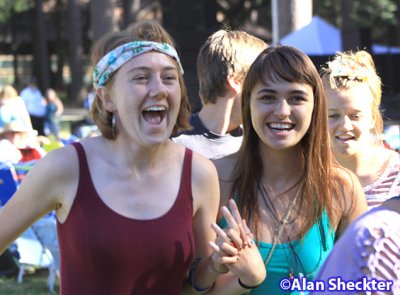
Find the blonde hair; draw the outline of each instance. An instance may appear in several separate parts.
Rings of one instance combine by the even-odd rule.
[[[372,106],[371,104],[372,117],[375,123],[372,132],[374,135],[379,136],[383,131],[383,121],[380,109],[382,90],[382,85],[381,80],[376,71],[375,65],[371,55],[367,52],[362,50],[355,52],[350,51],[337,53],[332,61],[328,62],[325,67],[321,70],[321,74],[325,87],[329,87],[334,90],[348,89],[360,84],[366,84],[369,88],[373,96]]]
[[[5,85],[1,87],[0,88],[0,101],[3,100],[11,99],[18,96],[18,92],[17,91],[13,86],[9,85]]]
[[[102,57],[115,48],[123,44],[134,41],[150,41],[162,43],[167,43],[176,48],[175,43],[170,35],[165,30],[162,26],[155,21],[143,21],[130,25],[125,31],[116,32],[112,32],[104,36],[95,43],[91,52],[91,62],[94,67]],[[114,131],[114,128],[112,122],[113,114],[105,109],[99,96],[96,94],[95,98],[92,105],[91,110],[92,117],[103,136],[108,139],[115,139],[118,133]],[[189,121],[190,111],[190,106],[182,74],[179,70],[178,72],[179,82],[181,90],[181,103],[177,121],[173,129],[172,133],[190,129]],[[108,83],[107,81],[106,87],[110,85],[113,81],[112,76]],[[174,61],[178,69],[179,65]]]

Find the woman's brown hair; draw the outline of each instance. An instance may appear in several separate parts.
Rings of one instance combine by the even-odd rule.
[[[313,89],[314,105],[311,122],[308,130],[300,143],[303,152],[304,162],[304,170],[302,184],[300,211],[305,219],[300,230],[301,237],[321,216],[324,209],[331,218],[334,209],[343,210],[339,208],[336,201],[334,206],[332,200],[332,192],[339,188],[338,181],[334,181],[335,176],[333,170],[334,161],[331,153],[328,132],[326,102],[322,83],[317,70],[309,57],[299,50],[289,46],[277,46],[265,49],[257,58],[250,68],[245,79],[242,94],[242,111],[244,135],[242,145],[239,152],[239,158],[233,171],[233,182],[232,195],[236,198],[241,215],[252,225],[257,237],[257,226],[260,220],[260,214],[257,199],[257,185],[261,179],[263,171],[269,167],[264,167],[259,150],[260,140],[251,122],[250,98],[253,87],[259,82],[266,83],[270,81],[282,80],[290,82],[303,83],[310,85]]]
[[[117,47],[128,42],[139,41],[150,41],[162,43],[166,43],[174,47],[176,47],[173,39],[160,24],[154,21],[143,21],[130,25],[126,30],[119,32],[114,32],[107,34],[97,41],[94,45],[91,52],[91,60],[94,67],[102,57]],[[115,139],[117,134],[118,133],[113,131],[112,120],[113,114],[105,109],[99,96],[96,94],[91,110],[91,114],[102,135],[108,139]],[[172,132],[174,133],[185,130],[190,129],[189,121],[190,111],[190,106],[182,74],[179,70],[178,72],[179,80],[181,91],[181,104],[176,123]],[[106,84],[108,85],[112,83],[112,79]],[[175,65],[179,68],[178,64]]]

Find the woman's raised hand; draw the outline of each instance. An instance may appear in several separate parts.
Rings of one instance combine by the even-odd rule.
[[[220,209],[228,225],[227,229],[221,229],[217,224],[213,223],[211,227],[217,235],[217,239],[209,244],[214,253],[211,258],[211,264],[214,270],[219,273],[224,273],[229,270],[239,278],[243,282],[249,285],[258,285],[265,279],[266,273],[264,264],[261,256],[253,240],[254,236],[249,229],[246,223],[241,217],[238,209],[234,200],[229,200],[229,206],[230,210],[224,206]]]

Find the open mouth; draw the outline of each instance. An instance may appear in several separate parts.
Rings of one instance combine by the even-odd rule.
[[[143,119],[144,117],[145,121],[153,125],[157,125],[161,123],[165,117],[167,112],[166,107],[162,106],[152,106],[147,108],[142,111]]]
[[[355,138],[354,136],[350,135],[339,135],[341,136],[336,136],[336,139],[343,142],[346,142],[350,140],[354,140]]]
[[[286,132],[291,130],[294,129],[295,125],[296,124],[290,123],[268,123],[267,126],[271,129],[278,132],[286,131]]]

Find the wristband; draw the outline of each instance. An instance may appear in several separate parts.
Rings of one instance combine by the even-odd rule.
[[[243,283],[240,279],[241,278],[238,278],[238,282],[240,286],[244,289],[253,289],[257,288],[262,284],[260,284],[253,286],[249,286]]]
[[[198,265],[201,262],[201,258],[197,258],[192,264],[188,273],[188,277],[187,278],[192,289],[194,291],[199,294],[204,294],[208,292],[214,285],[215,282],[212,283],[209,287],[202,289],[197,286],[195,280],[195,275],[196,269]]]

